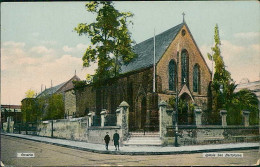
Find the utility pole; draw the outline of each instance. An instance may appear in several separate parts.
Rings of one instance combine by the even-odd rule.
[[[175,121],[175,147],[178,147],[179,146],[178,141],[178,75],[179,59],[179,45],[178,43],[177,50],[177,60],[176,75],[177,73],[176,78],[176,106]]]
[[[155,83],[156,76],[155,72],[156,74],[155,65],[155,61],[156,63],[155,58],[155,28],[154,31],[154,51],[153,64],[153,92],[154,94],[156,90],[155,87],[156,86]]]

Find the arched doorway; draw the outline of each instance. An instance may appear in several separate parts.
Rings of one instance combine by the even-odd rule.
[[[147,106],[146,99],[147,98],[143,97],[141,103],[141,129],[143,129],[146,123],[146,116]]]
[[[194,115],[192,107],[192,101],[191,97],[187,93],[183,93],[179,98],[178,117],[178,124],[181,125],[192,125],[194,122]]]

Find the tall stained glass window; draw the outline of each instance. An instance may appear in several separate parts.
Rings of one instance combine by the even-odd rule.
[[[176,88],[176,64],[174,60],[171,60],[169,63],[168,70],[169,68],[169,90],[175,90]]]
[[[181,57],[181,83],[183,84],[187,84],[188,86],[188,71],[189,67],[188,54],[186,50],[184,50],[183,52],[182,50]]]
[[[199,92],[200,90],[200,69],[198,64],[195,64],[193,70],[193,92]]]

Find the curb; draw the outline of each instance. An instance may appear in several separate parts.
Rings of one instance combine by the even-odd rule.
[[[85,151],[102,154],[106,154],[121,155],[164,155],[183,154],[190,154],[199,153],[214,152],[225,151],[244,150],[259,149],[259,146],[242,147],[238,148],[230,148],[212,149],[203,149],[199,150],[183,151],[175,151],[157,152],[125,152],[117,151],[97,150],[88,148],[84,148],[80,147],[67,145],[63,144],[56,143],[45,141],[40,141],[36,139],[31,139],[25,138],[18,136],[14,136],[6,134],[0,134],[3,135],[18,138],[24,139],[27,140],[39,142],[59,146]]]

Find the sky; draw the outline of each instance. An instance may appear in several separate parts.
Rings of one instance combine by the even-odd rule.
[[[79,36],[73,29],[80,23],[90,23],[94,21],[95,16],[85,10],[85,2],[5,2],[1,4],[1,104],[20,104],[22,99],[25,98],[25,92],[30,89],[34,90],[38,93],[43,89],[51,87],[51,82],[56,85],[68,80],[76,73],[81,79],[85,79],[86,73],[94,74],[95,64],[88,68],[82,68],[82,56],[86,48],[90,45],[90,39],[86,36]],[[156,35],[182,22],[182,13],[185,12],[185,20],[201,52],[205,58],[211,70],[211,64],[206,55],[211,52],[211,48],[214,42],[214,27],[218,23],[220,33],[221,45],[221,51],[227,70],[231,72],[232,77],[238,84],[243,78],[247,78],[251,81],[255,81],[259,80],[260,70],[260,4],[256,1],[238,1],[190,2],[175,2],[171,1],[165,2],[145,2],[130,1],[126,2],[114,2],[116,8],[120,11],[126,12],[129,11],[135,15],[132,19],[134,25],[129,25],[129,29],[132,34],[132,39],[137,43],[141,42],[153,36],[155,30]]]

